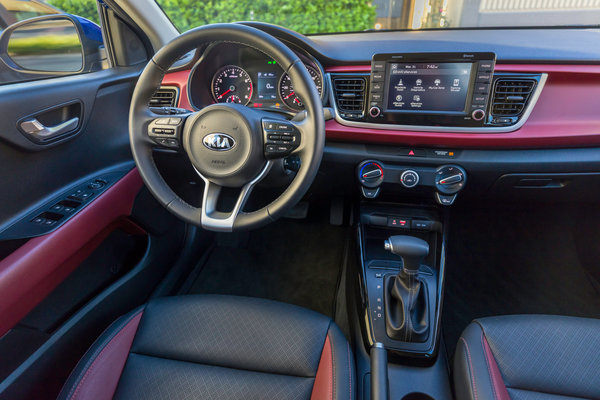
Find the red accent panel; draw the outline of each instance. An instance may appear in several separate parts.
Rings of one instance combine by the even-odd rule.
[[[517,131],[506,133],[483,133],[424,132],[405,130],[389,130],[349,127],[332,120],[326,122],[327,138],[331,140],[348,141],[364,143],[386,143],[409,146],[472,148],[504,148],[508,149],[578,147],[600,145],[600,104],[598,94],[600,90],[600,65],[510,64],[497,64],[495,70],[505,72],[530,73],[548,73],[548,79],[534,110],[525,125]],[[162,84],[180,87],[179,107],[192,110],[187,93],[187,83],[190,71],[179,71],[166,75]],[[326,67],[326,71],[342,73],[370,72],[370,65],[363,65]]]
[[[366,72],[370,73],[371,71],[371,66],[372,65],[369,64],[365,65],[342,66],[333,66],[325,67],[325,71],[327,72],[350,73],[362,72]]]
[[[316,375],[311,396],[311,400],[333,400],[333,361],[331,345],[329,338],[327,334]]]
[[[180,92],[179,95],[178,107],[187,109],[189,110],[193,110],[188,98],[188,86],[187,86],[190,70],[183,70],[175,72],[166,74],[163,79],[162,85],[167,86],[174,86],[178,87]]]
[[[494,399],[499,400],[510,400],[510,397],[508,393],[504,382],[501,374],[490,347],[482,331],[481,339],[487,366],[490,377],[492,383],[492,387],[494,391]]]
[[[87,370],[70,397],[70,400],[83,399],[104,400],[108,400],[112,399],[115,392],[126,361],[141,318],[144,311],[140,311],[117,333],[101,351]]]
[[[600,103],[598,95],[600,91],[600,66],[590,65],[498,65],[496,69],[508,72],[545,72],[549,74],[546,84],[536,105],[526,124],[519,130],[508,133],[450,133],[389,130],[349,127],[332,120],[326,122],[327,139],[360,142],[394,143],[399,145],[441,147],[474,148],[541,148],[595,146],[600,145]]]
[[[136,168],[108,189],[57,230],[49,234],[31,239],[0,262],[0,336],[1,337],[30,311],[67,277],[102,241],[114,228],[122,226],[121,219],[131,214],[134,200],[142,185],[142,180]],[[140,233],[140,228],[130,223],[126,228],[131,232]]]

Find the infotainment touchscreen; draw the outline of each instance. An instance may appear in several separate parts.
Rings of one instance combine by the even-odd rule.
[[[372,58],[368,97],[368,103],[365,108],[366,114],[363,119],[371,123],[405,126],[463,126],[468,127],[483,126],[488,119],[491,87],[494,79],[495,54],[488,52],[475,52],[473,53],[410,53],[376,54]],[[346,113],[346,118],[362,119],[362,114]]]
[[[461,113],[465,112],[467,97],[469,91],[473,67],[473,62],[442,62],[400,63],[392,62],[387,65],[388,76],[387,105],[385,110],[390,111],[430,112],[441,113]]]

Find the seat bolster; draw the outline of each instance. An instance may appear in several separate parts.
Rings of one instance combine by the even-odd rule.
[[[465,330],[459,340],[454,357],[454,381],[456,398],[460,399],[483,400],[511,400],[496,361],[485,336],[484,332],[479,324],[475,322],[470,324]]]
[[[112,399],[116,389],[142,316],[145,309],[141,307],[120,318],[108,327],[104,332],[94,343],[79,362],[77,366],[69,377],[58,397],[59,400],[93,399],[97,400]]]
[[[352,400],[356,398],[356,381],[353,354],[348,341],[337,325],[331,324],[328,333],[328,337],[331,342],[333,365],[333,376],[334,400],[343,400],[347,399]]]

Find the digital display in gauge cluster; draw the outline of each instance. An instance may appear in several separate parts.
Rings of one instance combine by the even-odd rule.
[[[290,77],[279,68],[274,61],[268,60],[264,62],[253,62],[245,63],[243,67],[236,65],[228,65],[219,69],[215,74],[212,80],[212,92],[215,102],[224,102],[237,103],[259,108],[277,108],[290,109],[294,111],[300,111],[304,109],[302,102],[295,92]],[[310,75],[321,97],[323,96],[323,78],[317,68],[305,64]]]

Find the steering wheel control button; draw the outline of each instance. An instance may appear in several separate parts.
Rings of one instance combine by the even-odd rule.
[[[403,186],[407,188],[413,188],[418,185],[420,178],[417,172],[416,172],[412,170],[406,170],[401,174],[400,181]]]
[[[380,189],[379,187],[375,188],[367,188],[363,186],[361,186],[361,191],[363,196],[368,199],[373,199],[377,197],[379,195]]]
[[[154,119],[148,126],[148,134],[154,142],[161,146],[174,149],[179,147],[179,140],[184,119],[181,117],[165,117]]]
[[[366,161],[361,163],[357,169],[358,173],[358,179],[361,185],[367,188],[374,188],[378,187],[383,183],[384,177],[384,171],[383,167],[379,162],[373,161]]]
[[[436,200],[440,205],[449,206],[453,204],[457,196],[457,194],[447,195],[436,193],[435,196]]]
[[[263,120],[262,124],[265,137],[265,157],[268,159],[280,158],[288,155],[300,145],[300,133],[294,125],[294,124],[284,121],[279,121]]]
[[[453,165],[440,166],[436,171],[435,180],[435,185],[438,192],[447,195],[451,195],[459,192],[464,187],[466,180],[466,172],[460,167]]]

